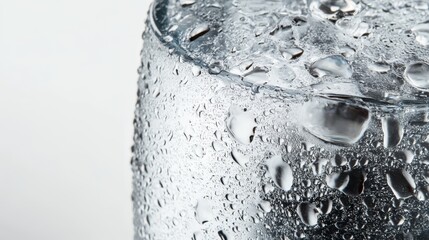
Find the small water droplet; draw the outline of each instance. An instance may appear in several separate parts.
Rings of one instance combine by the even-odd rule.
[[[218,234],[221,240],[231,240],[231,239],[225,231],[221,230],[217,232],[219,233]]]
[[[299,217],[304,224],[308,226],[314,226],[318,224],[318,217],[321,212],[320,211],[313,203],[303,202],[297,206],[297,207],[296,211]]]
[[[324,171],[324,169],[327,163],[329,162],[328,159],[317,159],[312,165],[312,170],[314,175],[317,176],[321,176]]]
[[[235,106],[231,106],[229,110],[229,115],[226,120],[226,126],[228,131],[234,139],[243,144],[249,144],[253,141],[256,128],[256,124],[254,116],[246,108],[245,110]]]
[[[272,209],[271,203],[268,201],[267,201],[264,200],[260,202],[258,206],[266,213],[270,212]]]
[[[206,199],[200,199],[197,204],[195,210],[195,217],[198,223],[203,224],[214,219],[214,215],[212,211],[212,206],[210,201]]]
[[[338,173],[336,172],[331,174],[326,177],[326,182],[329,187],[339,190],[344,193],[351,196],[356,196],[361,194],[364,190],[364,185],[367,178],[365,172],[361,169],[353,169],[355,170],[344,172]]]
[[[429,64],[428,64],[424,62],[416,62],[407,66],[404,73],[405,78],[408,83],[414,87],[420,90],[425,91],[429,91]]]
[[[197,77],[198,76],[201,74],[201,68],[199,66],[195,65],[193,66],[191,71],[192,71],[193,76]]]
[[[296,47],[292,47],[292,48],[281,49],[280,52],[281,52],[283,57],[286,59],[291,60],[289,59],[294,59],[298,58],[303,54],[304,50],[300,48]]]
[[[384,62],[375,62],[373,63],[369,63],[368,66],[369,69],[375,72],[384,73],[388,72],[390,69],[390,65]]]
[[[293,178],[293,173],[291,167],[287,163],[283,161],[282,157],[279,154],[268,159],[266,162],[267,167],[272,179],[277,186],[285,191],[287,191],[291,190],[293,184],[294,176]]]
[[[336,166],[338,167],[343,166],[347,164],[347,160],[343,157],[337,154],[336,154],[334,158],[332,158],[330,162],[332,166]]]
[[[322,201],[320,205],[320,209],[322,214],[328,214],[332,211],[333,205],[333,201],[329,199]]]
[[[198,231],[199,232],[195,232],[193,235],[193,236],[192,240],[203,240],[203,236],[202,232]]]
[[[197,1],[195,0],[181,0],[179,1],[181,6],[183,7],[192,5]]]
[[[389,171],[386,176],[388,184],[397,199],[405,199],[410,197],[413,196],[414,191],[416,187],[414,180],[408,172],[403,169],[395,169],[390,171]]]
[[[394,153],[395,158],[401,161],[409,164],[413,161],[414,157],[414,153],[412,151],[408,150],[401,150],[403,151],[395,152],[395,155]]]
[[[208,25],[209,24],[203,23],[198,25],[189,33],[188,39],[191,41],[193,41],[207,33],[210,29]]]
[[[416,36],[416,41],[422,45],[425,46],[429,46],[429,21],[428,21],[418,24],[411,29],[411,30]]]
[[[310,5],[310,9],[313,15],[322,18],[332,20],[337,20],[345,16],[352,15],[356,12],[357,6],[355,2],[351,0],[314,0]]]
[[[403,135],[403,128],[400,121],[397,119],[390,116],[389,116],[382,118],[382,128],[384,136],[384,147],[387,148],[396,146],[401,142]]]
[[[243,154],[237,150],[235,148],[233,151],[232,149],[231,155],[234,161],[238,164],[243,167],[245,167],[246,163],[249,161],[248,157]]]
[[[311,65],[309,69],[311,75],[315,77],[322,77],[326,75],[335,77],[339,77],[350,78],[352,75],[352,69],[351,67],[344,57],[340,55],[333,55],[318,60]]]
[[[405,217],[401,215],[394,215],[389,217],[389,223],[394,226],[398,226],[402,225],[405,221]]]

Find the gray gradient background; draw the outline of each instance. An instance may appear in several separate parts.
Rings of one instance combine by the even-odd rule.
[[[131,171],[129,163],[131,155],[133,110],[136,99],[137,73],[140,49],[142,45],[141,35],[149,4],[149,0],[6,0],[0,0],[0,239],[5,240],[102,240],[132,239]]]

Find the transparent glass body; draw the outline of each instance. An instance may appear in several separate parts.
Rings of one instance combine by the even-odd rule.
[[[152,5],[143,38],[142,63],[139,73],[132,166],[135,239],[403,239],[429,239],[429,121],[428,114],[429,64],[429,35],[428,6],[425,1],[279,1],[157,1]]]

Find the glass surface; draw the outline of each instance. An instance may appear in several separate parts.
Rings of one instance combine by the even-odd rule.
[[[277,0],[266,1],[254,0],[161,0],[152,4],[145,32],[135,117],[135,128],[132,165],[135,239],[355,239],[429,239],[429,118],[428,114],[429,70],[429,13],[427,1]]]

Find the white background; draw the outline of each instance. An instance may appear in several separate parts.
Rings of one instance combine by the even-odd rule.
[[[121,240],[132,239],[133,233],[132,221],[130,151],[133,130],[132,121],[137,88],[137,69],[139,65],[139,54],[142,44],[141,36],[150,0],[0,0],[0,240]]]

